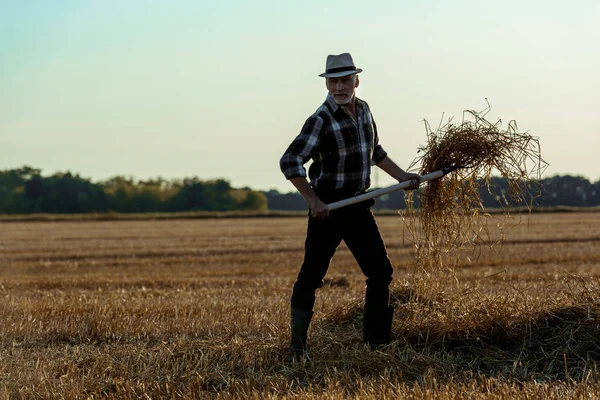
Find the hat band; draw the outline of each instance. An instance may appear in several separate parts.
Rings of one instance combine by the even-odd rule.
[[[344,67],[340,67],[328,69],[326,70],[326,74],[333,73],[349,71],[356,71],[356,67],[352,66],[348,66]]]

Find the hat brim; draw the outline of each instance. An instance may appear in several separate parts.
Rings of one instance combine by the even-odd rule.
[[[358,68],[354,70],[337,72],[333,73],[323,73],[318,76],[322,77],[329,78],[341,77],[356,74],[362,72],[362,69]]]

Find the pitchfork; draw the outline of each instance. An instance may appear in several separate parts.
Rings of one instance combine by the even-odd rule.
[[[328,205],[329,211],[341,208],[346,206],[391,193],[398,190],[406,188],[410,186],[410,180],[387,187],[371,191],[360,195],[335,202]],[[420,182],[424,182],[440,178],[461,167],[449,167],[421,176]]]

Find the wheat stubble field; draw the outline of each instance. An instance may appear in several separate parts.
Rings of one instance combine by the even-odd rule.
[[[287,366],[289,295],[302,258],[306,222],[304,217],[125,221],[0,222],[0,398],[332,398],[586,398],[600,396],[600,242],[600,213],[537,213],[506,223],[504,243],[484,247],[453,271],[419,271],[415,266],[415,252],[400,216],[379,216],[378,221],[395,267],[394,295],[395,311],[393,343],[381,352],[371,352],[361,341],[361,303],[365,281],[349,251],[342,245],[334,258],[325,285],[319,292],[309,342],[314,361],[309,367]],[[501,233],[491,230],[493,241]]]

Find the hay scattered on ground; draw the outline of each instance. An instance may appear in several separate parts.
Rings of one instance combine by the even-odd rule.
[[[439,377],[455,377],[470,373],[476,373],[510,380],[546,382],[559,380],[570,381],[598,381],[597,363],[600,359],[600,346],[598,342],[600,311],[597,283],[590,283],[572,274],[563,278],[572,290],[556,293],[553,287],[517,288],[495,276],[492,294],[489,287],[479,289],[461,282],[461,287],[441,296],[438,290],[432,291],[422,282],[417,286],[407,281],[393,287],[391,303],[395,306],[395,314],[392,345],[382,351],[394,358],[393,368],[401,369],[406,379],[423,377],[429,367]],[[377,369],[381,359],[371,359],[363,353],[357,354],[362,349],[352,346],[361,335],[362,306],[358,301],[341,306],[319,323],[320,334],[327,337],[327,341],[338,341],[344,343],[347,364],[361,363],[365,369]],[[446,283],[439,275],[441,287]]]
[[[437,269],[451,269],[458,262],[464,262],[467,254],[464,250],[475,252],[477,246],[487,240],[487,221],[482,216],[489,217],[482,202],[480,191],[482,187],[495,194],[499,206],[505,210],[503,217],[508,217],[512,207],[520,206],[530,210],[533,200],[539,195],[541,188],[539,182],[547,164],[542,158],[539,140],[526,132],[519,132],[515,121],[509,122],[506,128],[502,128],[502,120],[492,124],[484,118],[490,110],[489,106],[481,112],[465,110],[462,123],[456,124],[450,120],[433,131],[426,120],[427,144],[419,148],[420,155],[411,166],[420,165],[420,173],[425,174],[447,168],[457,168],[444,178],[430,181],[416,194],[419,205],[420,226],[415,223],[415,196],[409,193],[407,197],[408,208],[404,215],[418,251],[417,265],[427,272]],[[506,190],[495,189],[492,176],[500,176],[506,183]],[[504,226],[504,221],[499,221],[498,226]]]

